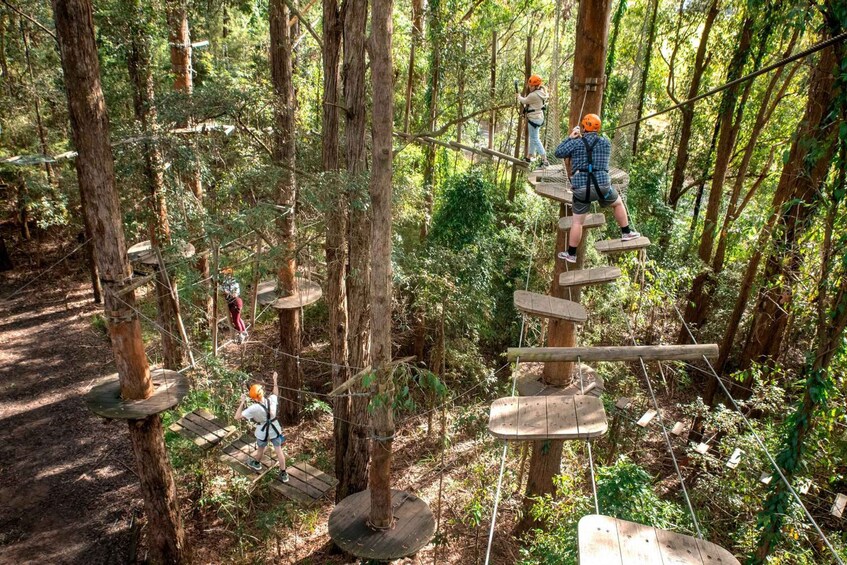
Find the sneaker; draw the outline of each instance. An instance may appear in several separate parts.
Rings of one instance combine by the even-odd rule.
[[[562,260],[564,260],[570,263],[576,263],[577,259],[576,255],[571,255],[569,252],[566,251],[558,253],[557,257]]]
[[[262,466],[260,462],[251,457],[247,460],[246,464],[251,468],[257,471],[262,471]]]
[[[544,158],[546,159],[543,159],[541,164],[541,168],[545,169],[549,167],[550,167],[550,163],[548,159]]]
[[[527,156],[525,156],[521,159],[524,161],[528,163],[531,163],[533,159],[534,158]]]
[[[639,238],[640,237],[640,233],[636,231],[630,231],[630,232],[626,234],[622,234],[621,239],[623,241],[627,241]]]
[[[238,344],[242,344],[246,342],[248,338],[248,333],[249,332],[245,331],[238,334],[237,341]]]
[[[289,482],[289,476],[286,470],[281,470],[278,477],[281,482],[285,483]]]

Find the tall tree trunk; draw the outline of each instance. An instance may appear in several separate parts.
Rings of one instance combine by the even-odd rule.
[[[97,304],[101,304],[103,300],[103,292],[95,255],[95,247],[93,241],[93,230],[89,218],[89,214],[86,213],[84,201],[81,201],[81,210],[83,218],[85,243],[84,250],[89,271],[89,275],[91,280],[93,301]]]
[[[365,159],[366,109],[366,88],[365,47],[368,5],[367,0],[347,0],[344,15],[344,96],[348,109],[345,131],[345,144],[349,183],[356,187],[364,187],[366,183]],[[356,294],[350,302],[350,319],[355,321],[356,341],[351,345],[354,371],[369,364],[370,340],[370,302],[368,278],[371,229],[368,199],[362,190],[357,190],[357,204],[351,211],[351,231],[354,235],[351,244],[351,266],[356,280],[352,281]],[[344,463],[344,471],[337,489],[340,497],[366,490],[368,483],[369,443],[368,408],[369,399],[365,396],[352,396],[350,403],[350,428]],[[386,111],[391,118],[391,108],[381,108],[374,100],[375,115]],[[353,262],[353,249],[357,258]]]
[[[526,45],[524,56],[524,86],[521,92],[522,96],[526,96],[528,90],[527,83],[532,71],[532,34],[527,36]],[[522,132],[529,127],[524,113],[520,112],[518,117],[514,151],[513,155],[516,159],[520,157],[522,145]],[[512,166],[508,195],[509,202],[514,202],[516,194],[518,174],[518,166]]]
[[[170,243],[170,229],[164,191],[163,160],[156,136],[158,132],[157,113],[154,96],[154,85],[151,70],[151,56],[148,32],[152,25],[152,16],[139,0],[129,0],[125,6],[129,14],[128,22],[129,48],[127,63],[132,88],[134,115],[144,136],[144,173],[150,205],[150,216],[148,222],[148,230],[153,248],[159,250]],[[164,369],[179,370],[184,362],[184,351],[177,322],[179,315],[179,305],[176,299],[176,289],[171,293],[169,282],[176,284],[166,273],[157,268],[156,279],[156,294]]]
[[[24,18],[20,20],[21,33],[25,51],[26,64],[33,95],[33,103],[36,120],[36,128],[40,144],[40,151],[45,156],[49,155],[49,149],[41,113],[41,104],[39,90],[36,86],[35,81],[34,73],[32,65],[28,31],[26,25]],[[53,189],[55,181],[52,166],[48,161],[43,164],[47,176],[48,182]]]
[[[612,19],[611,25],[612,29],[608,47],[608,53],[605,65],[605,78],[607,82],[610,78],[615,67],[617,40],[619,35],[622,19],[627,9],[627,0],[619,0],[618,4]],[[606,99],[604,98],[601,104],[601,116],[605,115]]]
[[[393,155],[392,149],[393,115],[392,21],[393,0],[373,0],[372,20],[372,33],[370,43],[374,108],[380,109],[372,117],[373,161],[370,189],[373,213],[372,230],[372,248],[371,293],[373,340],[373,365],[376,369],[377,377],[371,388],[375,400],[371,415],[372,423],[371,461],[369,477],[369,488],[371,495],[371,507],[369,523],[378,528],[390,528],[393,521],[391,482],[392,451],[395,428],[393,414],[394,388],[390,363],[392,356],[392,290],[391,275],[392,191]]]
[[[464,99],[465,95],[466,67],[467,63],[465,57],[461,57],[458,63],[457,96],[457,115],[460,117],[464,116]],[[456,126],[456,139],[457,143],[462,143],[462,138],[464,125],[461,120]],[[467,53],[467,34],[463,29],[462,36],[462,53]]]
[[[169,31],[170,58],[172,71],[174,75],[174,90],[187,96],[193,94],[192,51],[187,8],[187,0],[166,0],[166,7]],[[205,316],[199,321],[202,328],[209,328],[211,323],[215,323],[210,288],[209,252],[205,232],[201,225],[193,227],[192,232],[197,253],[195,268],[202,283],[199,286],[201,291],[195,300],[195,305]],[[201,212],[203,212],[204,192],[200,171],[199,161],[196,154],[185,179],[186,188],[191,191]],[[193,124],[190,117],[179,126],[187,127]],[[187,141],[193,153],[195,148],[193,141]]]
[[[656,22],[658,14],[659,4],[659,0],[653,0],[653,7],[648,30],[648,38],[646,46],[644,64],[641,75],[636,115],[636,120],[640,120],[643,114],[647,85],[652,57],[653,46],[655,39],[657,29]],[[632,152],[633,158],[637,153],[638,143],[641,126],[641,121],[635,121],[632,146]]]
[[[489,89],[489,98],[492,109],[489,116],[489,132],[487,145],[488,149],[493,149],[494,145],[494,138],[496,115],[496,110],[493,109],[496,103],[496,82],[497,60],[498,37],[496,29],[492,33],[491,53],[489,69],[490,76]]]
[[[84,208],[91,224],[96,254],[105,292],[105,310],[114,357],[120,380],[121,394],[124,399],[142,399],[149,396],[153,389],[141,334],[141,327],[136,313],[134,291],[120,298],[114,293],[133,275],[126,253],[126,245],[118,196],[115,184],[114,166],[109,133],[109,124],[100,81],[100,71],[94,37],[91,6],[88,0],[54,0],[52,4],[67,94],[72,137],[78,156],[75,161]],[[163,563],[179,563],[187,560],[184,531],[181,523],[175,487],[165,447],[160,416],[154,415],[142,420],[129,421],[129,431],[136,459],[148,521],[148,539],[153,561]]]
[[[323,0],[323,94],[322,117],[322,169],[329,174],[331,182],[326,214],[326,239],[325,248],[327,267],[327,275],[325,284],[329,321],[329,336],[333,387],[337,387],[348,379],[347,310],[345,275],[347,256],[347,199],[339,173],[339,123],[338,108],[340,51],[343,25],[337,0]],[[333,434],[335,450],[335,475],[340,482],[336,490],[336,502],[347,496],[343,479],[350,431],[349,422],[350,398],[342,395],[334,400]]]
[[[833,89],[835,61],[834,49],[827,49],[822,52],[810,79],[809,95],[805,111],[783,169],[773,200],[773,208],[780,211],[772,239],[750,331],[741,356],[741,369],[747,369],[754,363],[771,364],[780,351],[793,299],[794,282],[801,262],[800,250],[797,242],[807,228],[807,221],[815,212],[814,203],[818,197],[820,185],[825,179],[835,147],[833,139],[839,124],[831,119],[835,94]],[[748,389],[752,383],[749,378],[742,385]]]
[[[542,141],[546,147],[554,148],[561,142],[562,138],[561,130],[560,86],[561,48],[561,36],[563,5],[563,0],[556,0],[555,9],[554,31],[551,61],[551,71],[548,83],[548,107],[545,119],[545,135]]]
[[[287,212],[277,220],[278,241],[283,253],[277,272],[278,296],[290,296],[298,292],[296,277],[296,214],[297,186],[293,171],[296,167],[295,136],[295,106],[293,80],[291,35],[288,23],[290,13],[284,0],[271,0],[269,16],[270,20],[270,64],[275,97],[274,161],[280,167],[276,190],[276,203]],[[281,357],[279,363],[282,385],[279,413],[281,422],[291,425],[299,421],[301,399],[298,391],[302,388],[302,376],[298,359],[301,345],[301,329],[300,308],[278,310]]]
[[[675,210],[681,197],[685,174],[690,154],[689,147],[693,130],[694,104],[689,104],[680,108],[681,116],[680,133],[668,199],[668,205]],[[719,11],[719,0],[712,0],[703,25],[692,71],[692,75],[686,98],[691,99],[698,94],[702,78],[710,59],[706,57],[709,37]]]
[[[427,109],[427,115],[426,126],[429,131],[435,131],[438,112],[438,94],[441,87],[441,67],[443,35],[442,30],[441,0],[429,0],[428,35],[430,47],[430,74],[426,93]],[[427,238],[433,207],[433,194],[435,181],[434,177],[437,146],[427,143],[424,154],[423,180],[424,200],[424,216],[420,231],[420,237],[422,241]]]
[[[605,80],[596,80],[596,90],[588,90],[586,86],[590,79],[602,79],[606,57],[611,0],[599,0],[592,2],[580,2],[578,15],[570,107],[569,129],[580,122],[580,113],[597,113],[601,109]],[[563,441],[534,441],[524,502],[524,515],[518,526],[518,531],[526,531],[537,524],[530,513],[533,497],[554,492],[553,477],[559,473],[563,446]],[[548,328],[548,347],[572,347],[576,345],[574,324],[551,319]],[[564,386],[571,382],[573,363],[544,363],[544,381]],[[566,262],[556,258],[550,295],[579,302],[581,293],[577,290],[569,293],[558,284],[559,275],[567,269]],[[555,254],[564,251],[567,245],[567,231],[557,230]],[[584,239],[578,254],[577,270],[582,268]],[[570,210],[563,205],[560,208],[560,216],[570,215]]]
[[[410,133],[411,111],[413,100],[413,88],[415,81],[415,69],[416,51],[421,42],[423,30],[423,0],[412,0],[412,30],[409,59],[407,76],[406,93],[404,112],[404,132]]]

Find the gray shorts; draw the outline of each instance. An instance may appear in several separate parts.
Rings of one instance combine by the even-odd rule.
[[[589,189],[585,187],[573,189],[573,200],[572,209],[574,214],[582,215],[590,213],[590,202],[598,202],[601,207],[608,207],[614,204],[618,200],[619,196],[616,190],[610,186],[606,187],[600,186],[600,191],[602,198],[598,197],[597,190],[592,186],[589,193],[588,201],[586,203],[586,193]]]

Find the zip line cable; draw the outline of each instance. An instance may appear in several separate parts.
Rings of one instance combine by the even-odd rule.
[[[615,131],[664,114],[679,108],[690,104],[757,77],[792,62],[806,57],[828,47],[844,41],[847,37],[847,31],[817,44],[807,49],[785,58],[751,73],[703,93],[659,111],[653,113],[636,120],[630,121],[612,128],[611,131]]]
[[[586,439],[586,443],[590,465],[590,472],[593,495],[594,500],[595,512],[598,516],[600,514],[600,510],[597,492],[596,480],[591,441]],[[577,360],[577,364],[580,382],[580,388],[581,394],[585,395],[584,383],[582,371],[582,366],[581,359],[578,355]]]
[[[756,442],[765,453],[771,464],[794,499],[799,505],[839,565],[846,565],[833,546],[786,477],[774,458],[749,420],[730,393],[708,358],[704,354],[703,359],[713,374],[722,390],[750,430]],[[698,343],[685,319],[677,306],[675,301],[671,301],[678,316],[694,344]],[[660,282],[659,285],[666,297],[671,298]],[[847,33],[837,37],[846,37]]]
[[[502,485],[508,448],[508,442],[504,441],[499,470],[488,540],[486,552],[485,565],[489,565],[491,552]],[[533,244],[528,264],[525,287],[525,291],[528,291],[534,258],[535,249],[537,241],[537,215],[534,220],[533,229]],[[515,396],[518,371],[520,360],[519,356],[515,361],[515,367],[512,381],[511,396]],[[522,319],[518,347],[522,347],[526,323],[526,314],[522,314]]]

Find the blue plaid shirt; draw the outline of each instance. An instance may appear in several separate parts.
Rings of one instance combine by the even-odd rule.
[[[588,165],[587,153],[583,141],[578,138],[567,138],[556,148],[555,155],[559,159],[570,158],[573,172],[571,181],[574,188],[584,188],[588,186],[589,182],[587,173]],[[612,185],[608,171],[611,154],[611,144],[609,139],[594,132],[590,132],[583,135],[590,146],[597,139],[592,151],[593,169],[599,185],[602,189]]]

